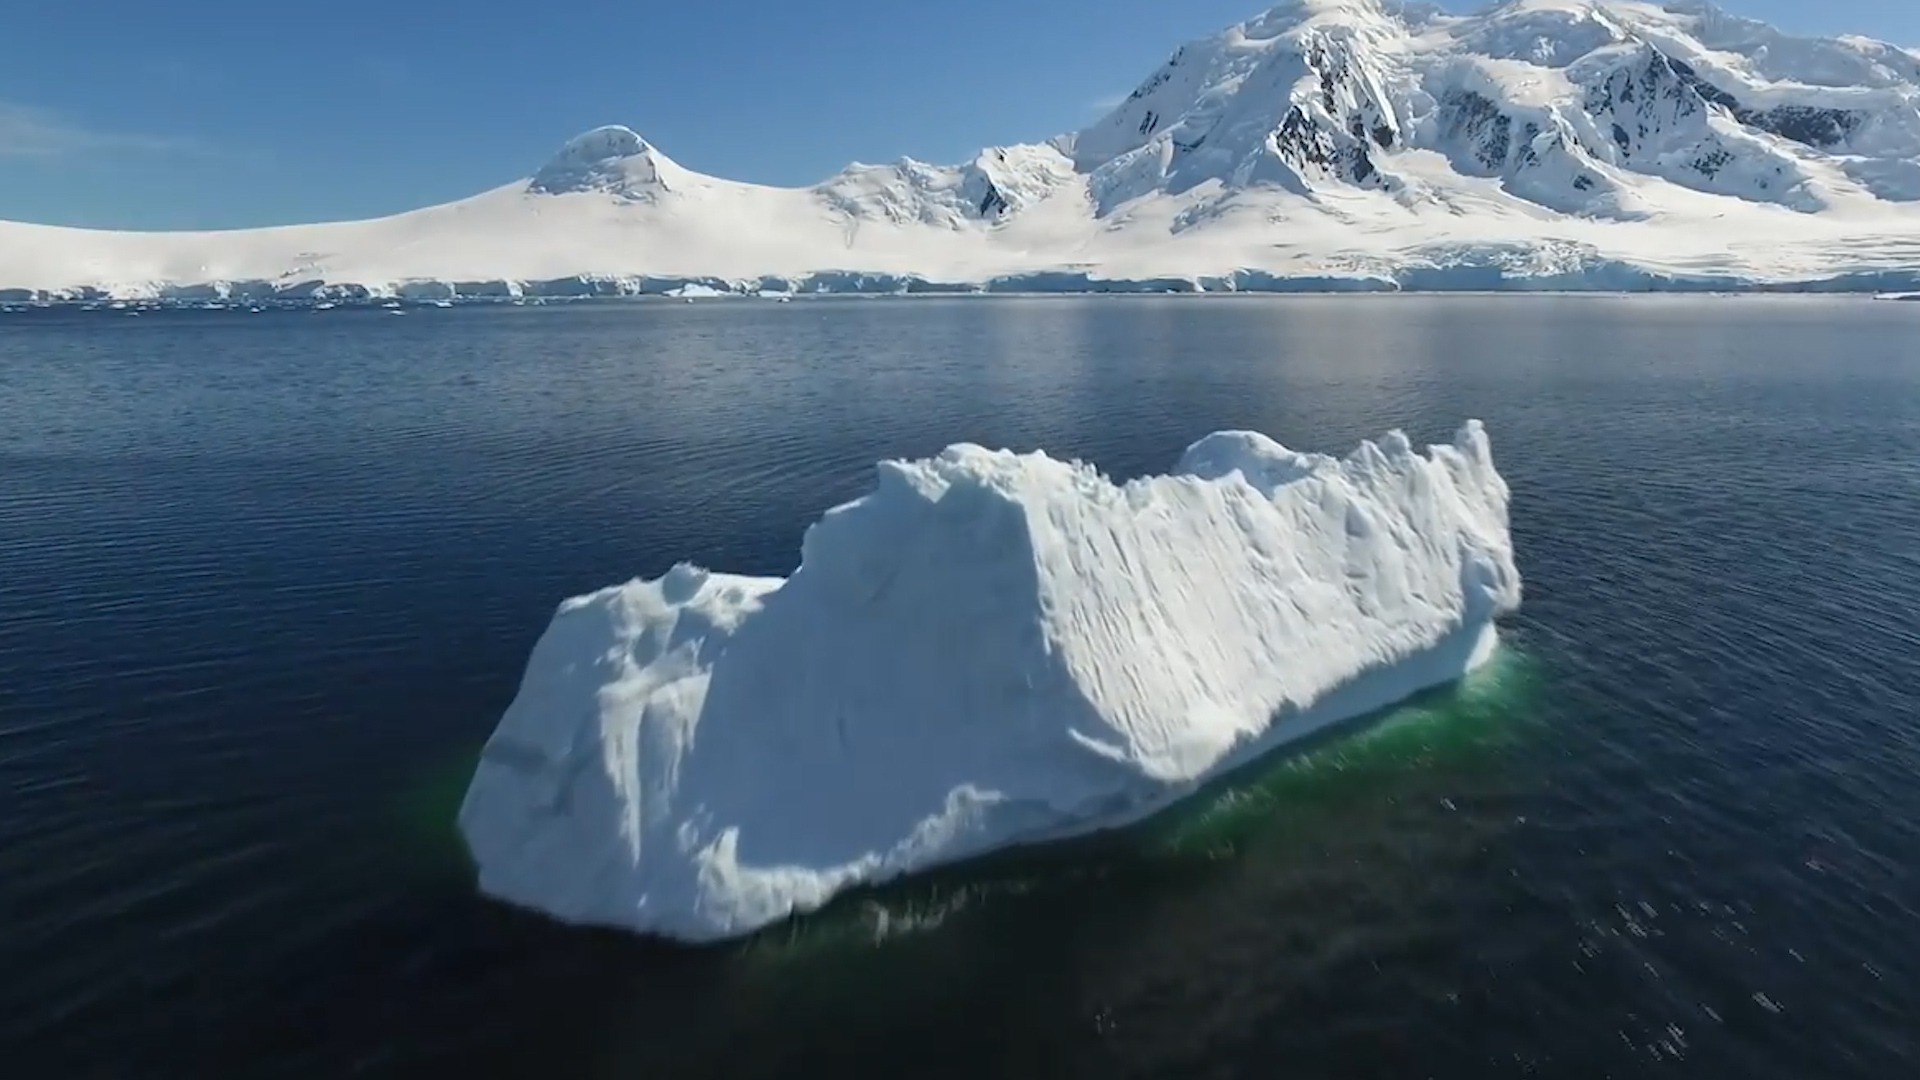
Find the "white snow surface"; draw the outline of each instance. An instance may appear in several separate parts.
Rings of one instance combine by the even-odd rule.
[[[1117,485],[1083,464],[960,444],[929,460],[881,462],[873,492],[827,512],[805,535],[799,567],[787,579],[733,576],[680,563],[658,580],[637,580],[565,601],[532,651],[520,689],[485,748],[458,818],[486,893],[572,923],[606,925],[696,942],[734,937],[819,906],[844,890],[1005,847],[1114,826],[1146,815],[1262,751],[1456,678],[1491,655],[1497,617],[1521,601],[1508,528],[1508,493],[1479,422],[1467,422],[1452,442],[1417,453],[1399,431],[1344,458],[1294,452],[1257,433],[1217,432],[1193,445],[1173,472]]]
[[[1694,0],[1510,0],[1468,17],[1401,0],[1292,0],[1217,35],[1182,46],[1120,105],[1085,129],[1036,144],[985,148],[964,164],[856,164],[810,188],[767,187],[702,175],[623,126],[601,127],[573,139],[532,176],[457,202],[374,220],[224,232],[125,233],[0,222],[0,301],[70,298],[582,295],[673,291],[691,283],[729,292],[900,291],[931,285],[962,291],[1527,288],[1728,289],[1786,287],[1883,291],[1920,288],[1920,56],[1866,37],[1800,38]]]

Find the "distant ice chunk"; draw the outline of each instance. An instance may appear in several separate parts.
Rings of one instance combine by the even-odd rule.
[[[873,492],[829,511],[805,534],[799,568],[786,580],[717,574],[689,565],[564,602],[531,654],[520,690],[485,748],[458,818],[486,893],[572,923],[607,925],[697,942],[729,938],[818,907],[845,889],[1017,844],[1091,831],[1144,817],[1262,751],[1457,677],[1489,656],[1496,618],[1521,601],[1508,527],[1508,491],[1478,421],[1420,455],[1398,431],[1343,458],[1296,453],[1257,433],[1219,432],[1193,444],[1174,473],[1115,485],[1087,465],[960,444],[929,460],[881,462]]]

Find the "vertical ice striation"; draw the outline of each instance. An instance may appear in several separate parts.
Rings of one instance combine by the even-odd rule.
[[[1085,465],[960,444],[929,460],[881,462],[872,493],[829,511],[806,533],[799,566],[788,579],[735,577],[686,566],[565,602],[532,652],[519,693],[484,751],[459,819],[487,893],[561,918],[701,941],[735,936],[820,905],[842,890],[1004,847],[1120,824],[1164,806],[1249,756],[1462,675],[1493,648],[1495,619],[1521,601],[1508,528],[1508,493],[1480,424],[1469,422],[1452,442],[1418,453],[1398,431],[1343,458],[1297,453],[1253,432],[1220,432],[1196,443],[1172,473],[1116,485]]]

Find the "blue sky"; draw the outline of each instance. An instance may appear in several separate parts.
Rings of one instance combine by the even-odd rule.
[[[851,160],[956,160],[984,145],[1044,137],[1091,121],[1103,100],[1124,94],[1180,44],[1260,11],[1261,0],[969,0],[959,5],[886,0],[747,0],[686,4],[652,0],[573,0],[560,4],[335,1],[294,5],[245,0],[201,0],[185,8],[139,0],[32,3],[21,0],[0,23],[0,218],[127,228],[225,227],[368,216],[458,198],[530,173],[569,135],[601,123],[628,123],[683,163],[706,172],[765,183],[802,184],[822,178]],[[1920,46],[1920,3],[1904,0],[1727,0],[1727,9],[1808,33],[1856,32]]]

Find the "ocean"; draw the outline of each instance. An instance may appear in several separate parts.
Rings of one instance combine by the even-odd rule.
[[[1445,1078],[1654,1076],[1908,1080],[1920,1071],[1920,307],[1850,298],[1549,296],[1100,297],[752,300],[309,311],[0,312],[0,1059],[9,1078],[914,1076]],[[736,944],[698,949],[561,925],[482,899],[452,821],[479,748],[513,694],[529,648],[560,599],[687,560],[750,574],[791,571],[806,524],[871,485],[874,462],[964,440],[1089,459],[1118,479],[1164,469],[1207,431],[1252,427],[1298,449],[1342,452],[1393,427],[1434,442],[1480,417],[1508,482],[1525,600],[1494,663],[1460,683],[1229,777],[1166,815],[1122,832],[990,858],[878,889]]]

